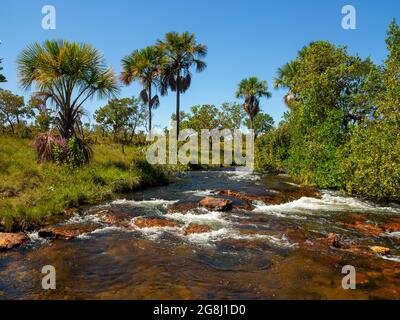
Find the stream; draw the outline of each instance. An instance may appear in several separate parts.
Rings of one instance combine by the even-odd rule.
[[[88,224],[97,226],[70,240],[43,238],[36,231],[29,234],[29,242],[18,248],[0,254],[0,299],[400,299],[400,229],[400,207],[394,204],[379,205],[365,200],[345,196],[338,192],[308,189],[298,186],[287,176],[257,175],[238,169],[221,170],[182,173],[173,184],[166,186],[148,189],[102,205],[86,209],[61,225]],[[208,196],[232,200],[232,211],[220,212],[198,207],[198,202]],[[46,264],[56,267],[57,290],[43,290],[41,284],[43,275],[41,271]],[[345,290],[342,286],[342,268],[348,264],[356,268],[356,290]],[[170,222],[164,225],[149,225],[138,227],[139,219],[155,218]],[[236,196],[218,195],[220,191],[229,189],[241,195],[251,195],[251,200]],[[381,255],[371,250],[370,246],[382,246],[390,249],[390,254]],[[327,238],[332,232],[340,237],[340,246],[331,246]],[[188,226],[204,226],[202,232],[188,232]],[[108,219],[101,218],[106,213]]]

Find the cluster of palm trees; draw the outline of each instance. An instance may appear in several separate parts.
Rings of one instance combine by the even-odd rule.
[[[34,85],[36,89],[35,97],[42,100],[44,104],[49,103],[54,105],[57,110],[56,124],[59,130],[61,137],[67,140],[75,136],[76,126],[83,113],[83,106],[87,101],[96,97],[101,99],[115,97],[120,90],[117,77],[111,68],[107,67],[103,56],[98,50],[87,44],[80,44],[63,40],[48,40],[42,44],[36,43],[27,47],[20,55],[17,60],[20,83],[23,88],[28,89]],[[179,138],[180,96],[188,90],[191,84],[193,70],[200,73],[207,67],[203,59],[207,54],[207,47],[197,42],[194,34],[186,32],[181,33],[171,32],[166,34],[163,40],[158,40],[154,45],[135,51],[122,59],[122,72],[119,78],[123,84],[128,85],[135,81],[143,87],[140,96],[144,103],[148,105],[148,130],[152,130],[152,111],[161,103],[158,94],[166,95],[169,90],[176,93],[176,116],[177,124],[176,133]],[[255,77],[242,80],[237,91],[237,98],[244,98],[243,107],[248,114],[252,125],[259,110],[260,98],[265,97],[269,98],[271,94],[267,89],[267,81],[260,81]]]
[[[159,91],[161,95],[166,95],[169,89],[176,93],[177,137],[179,136],[180,95],[188,90],[190,86],[192,77],[191,70],[193,66],[197,72],[201,72],[206,68],[206,64],[202,59],[207,55],[207,46],[197,43],[194,35],[187,32],[181,34],[174,32],[165,34],[165,40],[158,40],[156,44],[134,52],[130,55],[122,59],[123,72],[122,70],[121,80],[127,85],[136,80],[142,84],[143,88],[140,95],[143,101],[148,104],[149,114],[149,130],[152,130],[151,117],[152,109],[159,105],[159,98],[157,94],[152,97],[152,88]]]
[[[101,98],[114,98],[120,90],[117,77],[112,70],[106,66],[104,58],[98,50],[89,45],[74,43],[62,40],[48,40],[42,44],[36,43],[27,47],[20,55],[17,61],[20,83],[23,88],[28,89],[34,84],[36,91],[35,96],[45,102],[55,105],[58,111],[57,118],[57,126],[62,137],[68,139],[74,136],[76,123],[82,115],[84,103],[95,97]],[[206,69],[206,64],[202,59],[207,55],[207,47],[196,42],[195,35],[187,32],[180,33],[172,32],[166,34],[164,40],[158,40],[156,44],[134,52],[122,59],[123,70],[120,78],[123,83],[127,85],[134,81],[138,81],[143,87],[140,96],[149,107],[149,118],[148,129],[152,130],[152,110],[159,105],[158,91],[164,96],[170,90],[176,93],[178,121],[178,135],[179,130],[180,96],[190,88],[193,66],[198,73]]]

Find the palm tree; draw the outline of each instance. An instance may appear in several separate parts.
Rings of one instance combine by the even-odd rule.
[[[290,89],[291,85],[291,83],[293,80],[296,74],[297,70],[297,66],[295,61],[294,61],[287,63],[282,67],[277,70],[277,75],[275,79],[274,80],[274,88],[276,89],[281,88]],[[284,102],[286,106],[290,107],[292,102],[295,98],[295,94],[289,90],[284,96]]]
[[[206,63],[200,59],[204,58],[207,54],[207,47],[204,45],[196,42],[195,35],[187,32],[180,34],[176,32],[166,33],[164,41],[158,40],[158,46],[163,49],[164,52],[168,61],[164,67],[161,85],[161,92],[163,95],[167,93],[168,87],[171,91],[176,92],[176,116],[177,126],[176,131],[178,140],[179,134],[180,112],[180,94],[186,92],[190,87],[192,75],[191,70],[192,66],[194,66],[197,72],[202,72],[206,67]]]
[[[27,47],[20,55],[17,60],[20,83],[24,89],[28,89],[34,84],[37,90],[37,94],[45,103],[48,101],[57,108],[56,123],[62,138],[67,140],[74,136],[77,122],[82,114],[83,104],[96,96],[101,99],[115,96],[119,91],[117,79],[112,69],[107,67],[101,53],[90,45],[86,44],[80,44],[63,40],[47,40],[42,44],[36,43]]]
[[[249,116],[251,129],[255,128],[254,127],[254,118],[260,110],[260,98],[263,97],[270,98],[271,94],[268,90],[268,86],[266,80],[259,81],[257,77],[251,77],[247,79],[244,79],[239,83],[238,88],[236,95],[237,98],[243,98],[245,101],[243,105],[245,111]]]
[[[159,106],[159,98],[157,94],[152,96],[152,86],[158,87],[160,83],[160,79],[163,67],[166,62],[165,57],[161,48],[154,46],[149,46],[144,49],[134,51],[131,55],[127,56],[122,59],[122,66],[123,70],[120,78],[125,85],[129,85],[133,81],[138,81],[144,87],[140,94],[143,102],[148,104],[149,121],[148,124],[149,132],[152,128],[152,109]]]

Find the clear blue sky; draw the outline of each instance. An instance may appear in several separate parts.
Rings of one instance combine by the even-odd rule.
[[[271,114],[278,123],[285,109],[282,99],[284,92],[272,89],[272,84],[277,68],[295,57],[299,49],[313,40],[328,40],[337,45],[347,45],[351,53],[357,53],[363,57],[371,56],[376,63],[380,63],[385,59],[386,51],[384,40],[387,27],[392,18],[400,19],[400,1],[396,0],[323,0],[282,0],[278,1],[262,0],[204,0],[200,1],[184,0],[154,0],[150,1],[122,0],[105,1],[79,0],[41,0],[2,0],[0,6],[0,56],[3,60],[4,73],[9,81],[1,86],[28,97],[30,93],[22,91],[18,86],[15,63],[17,56],[27,44],[46,39],[64,39],[89,43],[102,51],[108,63],[120,74],[120,58],[136,49],[150,45],[169,31],[189,31],[195,33],[199,42],[206,44],[209,50],[206,60],[208,67],[203,73],[194,75],[191,89],[182,97],[182,109],[187,110],[194,104],[220,104],[225,101],[235,101],[234,95],[238,82],[243,78],[255,75],[268,81],[273,94],[272,99],[262,101],[263,111]],[[155,114],[155,123],[163,127],[167,125],[171,114],[175,109],[174,93],[170,93],[168,97],[162,98],[160,107]],[[344,30],[341,26],[341,8],[348,3],[356,7],[357,13],[357,30]],[[41,26],[42,16],[41,7],[48,4],[54,5],[57,11],[57,30],[43,30]],[[138,95],[139,88],[136,84],[123,88],[121,96]],[[85,108],[90,112],[104,105],[105,101],[92,101]]]

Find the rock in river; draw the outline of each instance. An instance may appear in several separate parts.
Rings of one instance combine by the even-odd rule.
[[[221,198],[207,197],[203,199],[202,199],[199,204],[202,207],[204,207],[210,210],[217,211],[228,211],[232,210],[232,202],[229,200],[223,199]]]
[[[385,255],[390,254],[390,249],[385,247],[377,246],[371,246],[370,249],[374,252],[381,255]]]
[[[211,231],[211,229],[209,226],[196,224],[190,224],[189,226],[185,228],[185,232],[184,230],[185,235],[202,233],[206,233]]]
[[[157,228],[168,227],[177,227],[178,225],[177,223],[169,220],[158,218],[146,218],[140,217],[135,220],[135,225],[140,228],[154,228],[159,227]]]
[[[45,228],[39,229],[39,236],[45,238],[69,239],[74,238],[82,234],[92,232],[102,227],[100,224],[92,223],[74,223],[72,224],[66,224],[57,226],[53,226]]]
[[[7,250],[17,246],[19,246],[26,242],[28,239],[26,235],[22,233],[0,233],[0,251]]]

